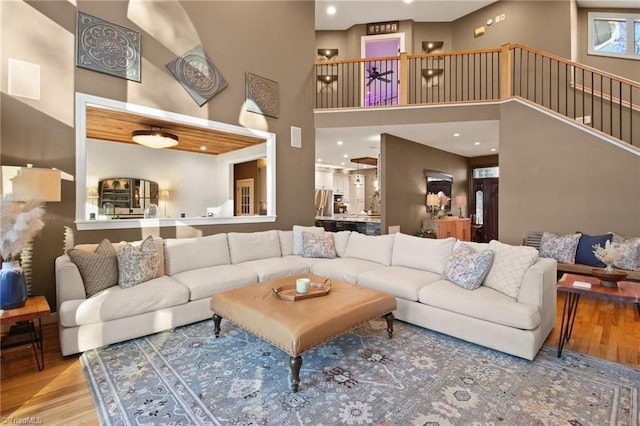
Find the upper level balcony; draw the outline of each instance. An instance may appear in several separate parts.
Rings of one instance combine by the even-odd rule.
[[[395,57],[316,61],[315,66],[316,88],[315,109],[335,109],[374,108],[402,106],[497,102],[514,97],[533,103],[551,112],[571,119],[598,132],[635,146],[640,147],[640,83],[633,81],[518,44],[505,44],[499,48],[491,49],[411,55],[403,53]]]

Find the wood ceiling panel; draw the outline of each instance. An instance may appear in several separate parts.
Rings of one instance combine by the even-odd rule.
[[[133,144],[131,133],[135,130],[143,130],[157,127],[179,136],[179,144],[169,149],[218,155],[266,142],[263,138],[248,136],[208,129],[171,122],[129,113],[88,106],[86,115],[87,137],[111,142],[128,143]]]

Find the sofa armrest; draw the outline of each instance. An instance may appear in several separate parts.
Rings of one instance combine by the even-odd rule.
[[[546,315],[552,314],[553,319],[555,320],[556,307],[557,303],[556,289],[557,281],[557,263],[554,259],[546,258],[539,258],[525,273],[517,300],[520,303],[526,303],[535,305],[539,307],[542,313]]]
[[[58,309],[63,301],[71,300],[86,299],[86,295],[83,280],[77,267],[70,259],[67,255],[63,255],[56,258],[55,263],[56,289],[56,301]]]

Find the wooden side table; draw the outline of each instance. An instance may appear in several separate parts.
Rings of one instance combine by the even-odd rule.
[[[579,302],[581,295],[611,301],[637,304],[639,315],[640,313],[640,282],[620,281],[617,287],[607,287],[600,285],[600,280],[595,277],[565,273],[557,284],[557,291],[565,294],[560,334],[558,345],[558,357],[561,357],[562,352],[564,345],[570,338],[572,333]],[[579,287],[574,284],[577,282],[584,282],[592,284],[590,288]]]
[[[41,322],[42,318],[50,314],[50,308],[46,299],[44,296],[34,296],[28,298],[24,306],[17,308],[6,310],[0,316],[0,324],[13,324],[9,331],[0,335],[0,347],[4,349],[18,346],[31,345],[33,349],[39,371],[44,370],[44,352],[42,334],[42,326]],[[37,320],[37,328],[34,321]]]

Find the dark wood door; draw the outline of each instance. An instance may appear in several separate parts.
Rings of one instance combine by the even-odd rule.
[[[482,202],[482,217],[477,216],[477,222],[481,222],[482,226],[477,228],[475,235],[475,241],[480,242],[488,242],[493,239],[498,239],[498,178],[482,178],[473,180],[474,196],[474,205],[476,206]]]

